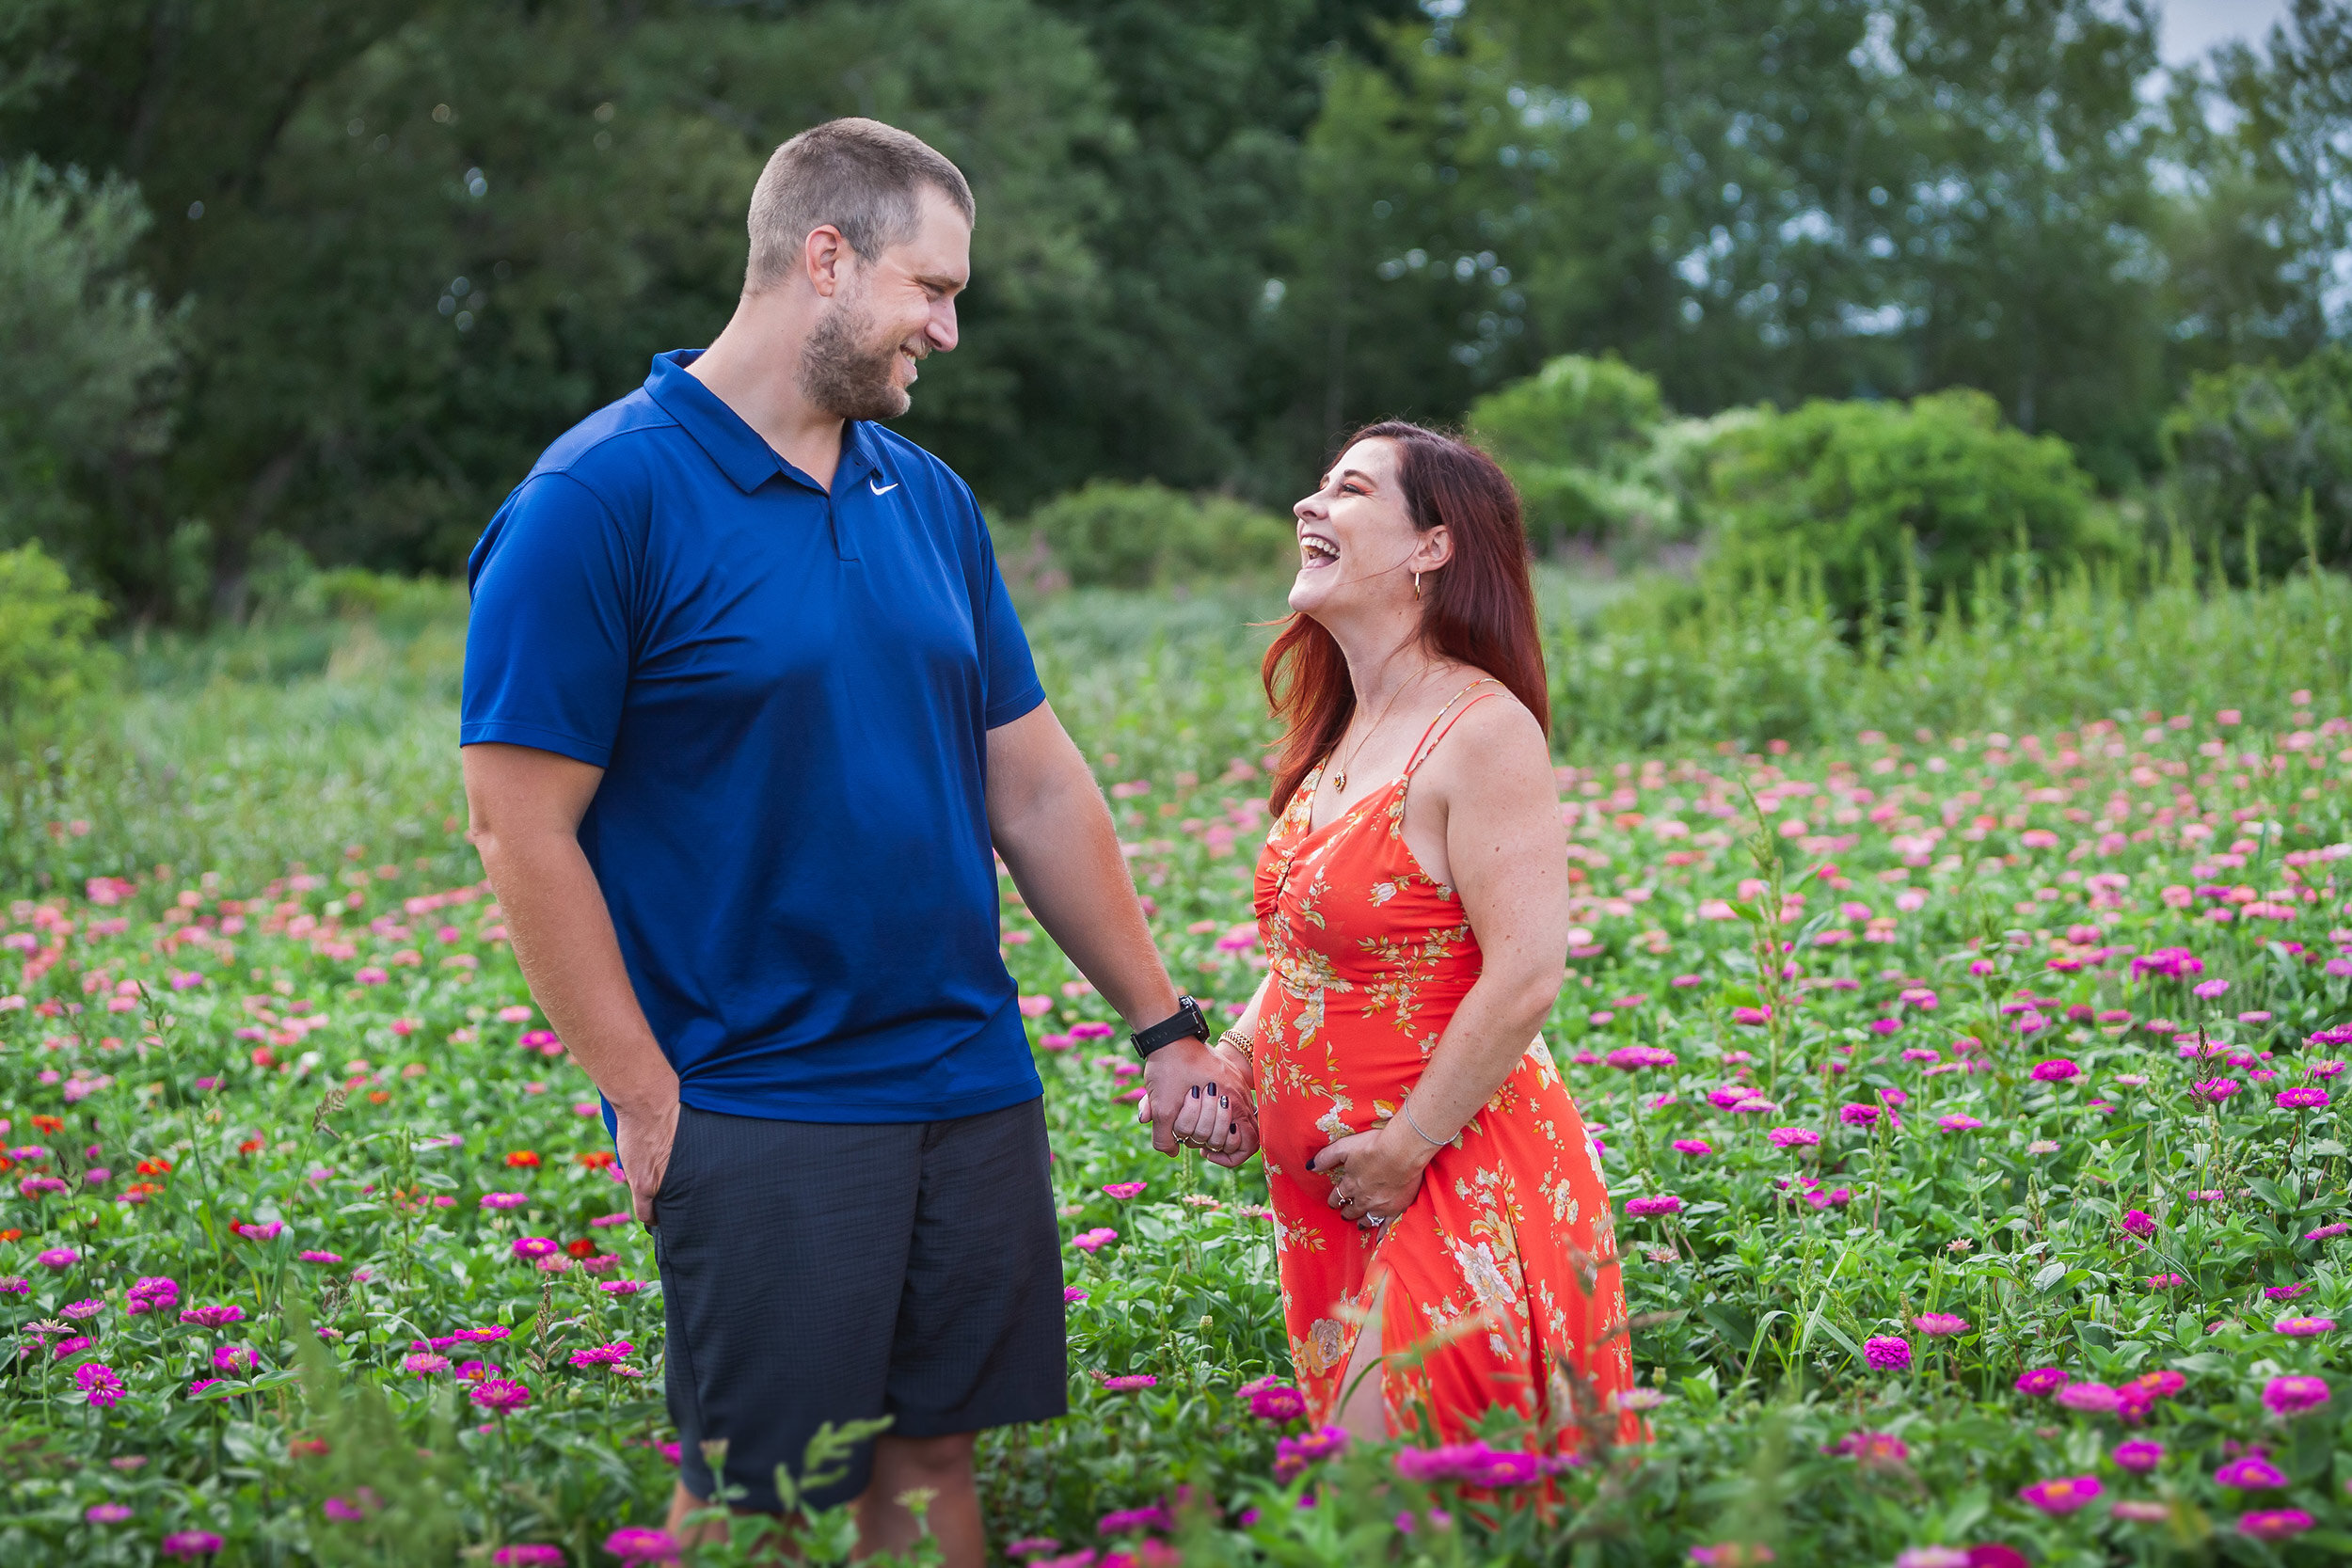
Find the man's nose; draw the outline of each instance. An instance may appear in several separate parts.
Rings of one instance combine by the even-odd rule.
[[[952,300],[941,302],[933,308],[926,328],[926,335],[936,352],[951,352],[959,343],[959,334],[955,308]]]

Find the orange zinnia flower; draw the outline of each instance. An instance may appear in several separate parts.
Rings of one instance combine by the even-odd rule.
[[[533,1151],[526,1150],[511,1151],[505,1157],[505,1164],[511,1167],[537,1167],[541,1164],[540,1157]]]

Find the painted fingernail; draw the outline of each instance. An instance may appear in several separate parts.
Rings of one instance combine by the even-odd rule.
[[[1200,1096],[1200,1086],[1197,1085],[1191,1088],[1191,1097],[1197,1099]]]

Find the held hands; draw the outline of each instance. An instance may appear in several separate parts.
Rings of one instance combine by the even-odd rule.
[[[1232,1168],[1243,1164],[1259,1150],[1259,1137],[1253,1101],[1244,1085],[1246,1075],[1228,1058],[1198,1040],[1183,1039],[1155,1051],[1145,1059],[1144,1085],[1146,1093],[1138,1108],[1138,1122],[1152,1125],[1154,1148],[1171,1156],[1180,1145],[1203,1149],[1211,1163]]]
[[[1329,1205],[1363,1228],[1375,1229],[1403,1214],[1417,1194],[1426,1166],[1440,1147],[1415,1136],[1397,1119],[1384,1127],[1340,1138],[1317,1152],[1311,1162],[1311,1168],[1332,1179]]]

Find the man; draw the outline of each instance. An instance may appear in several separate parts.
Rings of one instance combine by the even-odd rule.
[[[667,1391],[683,1454],[673,1528],[715,1488],[701,1445],[724,1440],[723,1479],[752,1510],[776,1511],[775,1465],[795,1466],[818,1424],[889,1414],[894,1424],[820,1505],[855,1497],[867,1549],[903,1549],[916,1529],[899,1497],[919,1486],[949,1564],[978,1566],[986,1554],[970,1464],[978,1429],[1062,1414],[1067,1376],[1059,1254],[1038,1078],[1001,951],[992,844],[1046,930],[1142,1037],[1160,1149],[1181,1099],[1219,1074],[1189,1003],[1182,1008],[1153,947],[1102,796],[1043,697],[971,493],[944,464],[872,422],[904,413],[921,359],[954,348],[975,206],[956,166],[916,138],[867,119],[836,119],[777,150],[752,197],[747,277],[737,312],[709,350],[659,356],[644,385],[559,438],[498,514],[475,551],[461,740],[473,835],[534,997],[603,1095],[637,1215],[655,1229],[667,1313]]]

